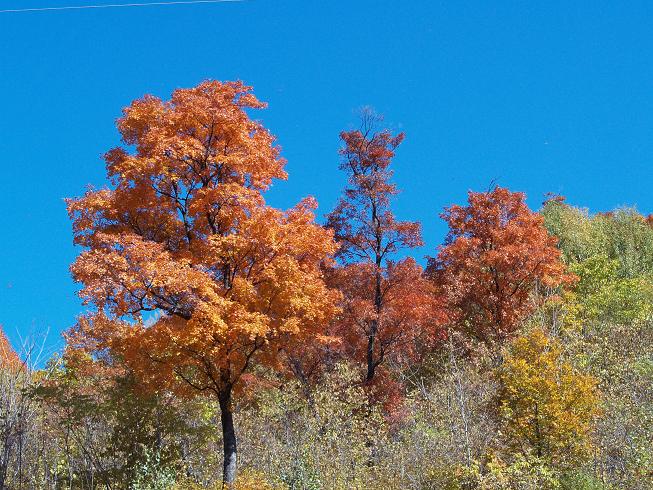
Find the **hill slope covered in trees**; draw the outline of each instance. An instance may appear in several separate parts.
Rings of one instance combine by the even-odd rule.
[[[70,270],[89,309],[66,335],[66,349],[40,370],[20,363],[1,335],[0,488],[163,489],[237,488],[242,489],[653,489],[653,221],[629,207],[594,215],[557,197],[549,198],[538,212],[528,209],[524,194],[500,187],[467,194],[467,202],[442,210],[450,231],[441,247],[432,246],[426,269],[409,253],[422,243],[420,223],[398,220],[393,213],[393,158],[405,137],[383,128],[381,118],[365,112],[360,129],[341,133],[340,167],[348,179],[340,201],[321,226],[316,220],[316,203],[310,198],[283,212],[265,203],[265,192],[273,180],[287,178],[275,138],[251,114],[264,106],[243,83],[207,81],[194,88],[175,91],[169,101],[147,96],[132,103],[117,123],[125,144],[105,154],[110,186],[67,201],[76,242],[83,250]]]

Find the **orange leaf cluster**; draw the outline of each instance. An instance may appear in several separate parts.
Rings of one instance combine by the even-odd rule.
[[[11,368],[15,368],[19,367],[22,363],[18,355],[11,345],[3,330],[0,325],[0,368],[7,367]]]
[[[72,267],[73,278],[84,286],[80,293],[85,302],[95,305],[98,313],[80,320],[77,330],[95,341],[94,351],[110,348],[155,387],[169,386],[216,393],[234,388],[254,360],[276,365],[278,353],[287,344],[316,335],[333,314],[337,295],[324,285],[321,266],[336,249],[330,232],[314,223],[315,200],[307,199],[285,213],[267,206],[262,195],[274,178],[285,178],[284,163],[273,137],[261,124],[251,119],[245,110],[264,107],[243,83],[207,81],[194,88],[176,90],[168,102],[149,95],[128,106],[117,124],[126,146],[109,151],[105,158],[113,189],[91,190],[83,197],[67,201],[77,243],[86,248]]]

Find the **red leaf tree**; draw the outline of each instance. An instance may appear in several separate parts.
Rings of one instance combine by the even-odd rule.
[[[433,334],[437,322],[433,314],[434,296],[429,283],[423,278],[422,269],[413,259],[392,260],[400,250],[413,248],[422,245],[420,223],[397,220],[390,208],[391,198],[398,193],[396,186],[391,182],[392,172],[389,168],[397,148],[404,139],[404,133],[394,135],[389,131],[375,129],[380,118],[369,112],[363,112],[361,130],[342,132],[340,136],[344,145],[340,152],[342,159],[340,167],[348,175],[348,186],[334,211],[328,215],[328,226],[333,229],[340,248],[337,255],[341,265],[332,272],[331,280],[343,293],[342,314],[338,317],[335,327],[336,334],[342,338],[343,351],[348,358],[364,362],[366,368],[365,381],[372,381],[379,366],[391,356],[396,361],[407,360],[415,351],[417,341]]]
[[[520,323],[537,305],[531,293],[537,285],[555,287],[574,279],[566,271],[559,251],[556,247],[557,239],[549,235],[543,224],[543,217],[527,208],[524,194],[496,186],[492,191],[480,193],[468,192],[468,206],[452,205],[440,216],[449,224],[449,232],[436,257],[429,260],[427,271],[446,299],[457,325],[474,337],[487,343],[501,342],[510,336],[518,327]]]

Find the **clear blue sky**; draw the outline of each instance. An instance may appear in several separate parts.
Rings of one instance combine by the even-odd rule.
[[[76,255],[62,198],[81,194],[88,183],[101,187],[105,181],[100,155],[119,142],[114,125],[122,107],[147,92],[166,97],[174,88],[193,86],[205,78],[245,80],[270,107],[259,115],[278,138],[288,162],[289,181],[276,184],[269,196],[271,204],[286,208],[308,193],[317,197],[323,214],[331,209],[344,182],[337,170],[338,131],[355,123],[354,109],[368,104],[385,114],[388,125],[408,133],[395,161],[396,180],[403,191],[395,206],[400,218],[422,220],[427,246],[416,253],[418,258],[433,252],[446,231],[437,215],[445,205],[464,201],[467,189],[484,189],[492,181],[527,193],[532,208],[538,208],[546,191],[562,193],[572,203],[603,211],[623,204],[636,204],[644,212],[652,211],[653,153],[653,4],[649,2],[520,2],[298,1],[249,0],[240,3],[10,14],[0,14],[0,195],[2,200],[0,254],[0,320],[11,339],[50,328],[50,345],[57,345],[59,332],[72,325],[82,309],[67,269]],[[104,3],[100,0],[0,0],[0,9]]]

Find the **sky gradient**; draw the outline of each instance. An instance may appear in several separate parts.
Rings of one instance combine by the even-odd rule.
[[[635,203],[642,212],[653,212],[650,184],[653,179],[653,4],[649,2],[576,2],[294,1],[250,0],[234,3],[0,14],[0,154],[2,210],[0,217],[0,321],[14,344],[23,336],[49,331],[49,348],[60,346],[59,333],[72,325],[82,308],[68,270],[76,254],[63,198],[82,194],[89,183],[99,188],[106,184],[101,154],[120,143],[114,124],[122,108],[147,92],[166,98],[174,88],[192,86],[207,78],[246,81],[270,107],[256,114],[277,137],[288,163],[289,181],[277,182],[266,198],[273,205],[286,209],[308,194],[317,197],[322,215],[332,209],[345,181],[337,169],[338,132],[356,125],[356,109],[368,104],[385,115],[389,128],[407,132],[394,163],[396,181],[403,192],[395,202],[399,218],[422,221],[426,245],[414,254],[419,259],[434,252],[447,230],[438,216],[444,206],[465,201],[467,190],[485,190],[491,182],[528,193],[530,207],[538,209],[546,192],[563,193],[569,202],[598,211]],[[129,2],[57,0],[0,0],[0,9]]]

